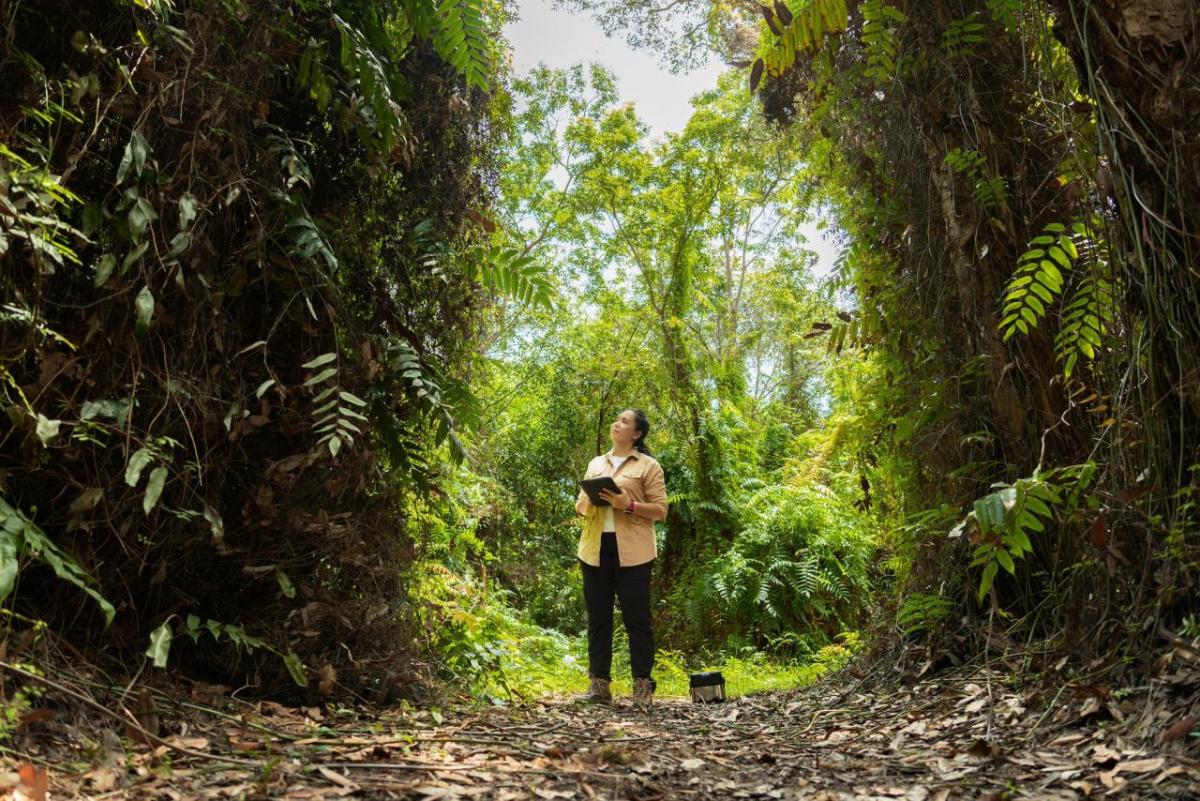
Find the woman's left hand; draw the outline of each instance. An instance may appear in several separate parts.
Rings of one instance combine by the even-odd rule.
[[[625,493],[614,493],[610,490],[602,489],[599,493],[601,497],[607,501],[618,511],[624,511],[630,507],[630,496]]]

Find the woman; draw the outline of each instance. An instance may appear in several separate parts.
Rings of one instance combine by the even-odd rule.
[[[668,508],[663,471],[644,443],[650,427],[645,413],[637,409],[624,409],[610,427],[611,450],[591,461],[584,478],[611,476],[621,491],[617,494],[604,489],[600,494],[611,506],[593,507],[586,493],[581,490],[575,507],[585,520],[577,552],[582,571],[588,624],[589,689],[586,700],[603,703],[611,702],[611,674],[614,595],[620,599],[623,621],[628,634],[633,682],[633,702],[638,708],[649,709],[655,687],[651,675],[655,655],[650,610],[650,572],[656,553],[654,522],[666,518]]]

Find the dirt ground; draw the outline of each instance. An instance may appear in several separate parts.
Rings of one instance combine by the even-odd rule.
[[[1009,689],[1010,666],[969,669],[896,683],[845,673],[805,690],[745,696],[720,704],[698,705],[683,699],[658,699],[649,715],[633,709],[625,698],[607,707],[556,697],[525,705],[445,712],[352,710],[238,702],[200,695],[215,689],[195,686],[193,699],[145,693],[122,707],[114,698],[107,703],[137,718],[139,726],[121,725],[117,710],[100,716],[97,709],[69,696],[30,715],[5,747],[4,791],[18,799],[387,798],[410,799],[825,799],[997,800],[1001,799],[1200,798],[1200,738],[1196,729],[1200,669],[1185,661],[1145,687],[1124,691],[1066,681]],[[138,727],[159,731],[158,739],[144,736]]]

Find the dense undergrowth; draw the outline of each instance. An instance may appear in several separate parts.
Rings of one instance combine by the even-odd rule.
[[[24,619],[43,619],[70,644],[123,661],[146,652],[157,667],[177,658],[201,673],[238,678],[266,692],[364,692],[386,697],[421,679],[398,607],[405,592],[403,573],[421,539],[403,519],[405,499],[427,491],[442,466],[439,450],[471,416],[461,375],[473,352],[473,322],[482,303],[472,251],[488,243],[480,220],[493,184],[493,120],[488,78],[496,69],[477,4],[274,2],[113,2],[59,5],[4,3],[0,57],[0,290],[0,392],[9,424],[0,435],[1,595],[24,617],[8,617],[7,635],[20,643]],[[46,658],[63,644],[46,640]]]
[[[513,605],[509,594],[448,569],[440,562],[416,566],[426,580],[416,589],[415,598],[428,605],[427,620],[440,631],[432,645],[451,692],[494,703],[518,703],[534,700],[545,695],[574,695],[587,685],[587,643],[582,632],[568,633],[530,623],[527,615]],[[656,653],[655,672],[658,694],[668,697],[687,697],[691,671],[721,670],[729,696],[807,686],[831,670],[841,669],[861,646],[859,636],[843,632],[804,658],[774,656],[749,646],[733,650],[723,649],[699,655],[661,647]],[[627,643],[623,629],[618,625],[614,639],[613,686],[618,695],[631,693]]]

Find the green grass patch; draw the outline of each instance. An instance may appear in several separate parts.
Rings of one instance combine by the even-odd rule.
[[[588,686],[586,635],[570,637],[510,618],[497,671],[482,694],[496,700],[526,700],[547,696],[583,693]],[[839,669],[847,663],[858,644],[857,634],[847,633],[840,637],[841,642],[821,648],[810,662],[780,662],[760,653],[749,656],[726,656],[707,663],[694,662],[678,651],[657,650],[654,671],[658,697],[689,697],[689,672],[720,670],[725,679],[727,696],[734,697],[762,692],[793,689],[810,685],[830,671]],[[619,695],[629,695],[631,691],[627,638],[619,625],[614,637],[613,692]]]

